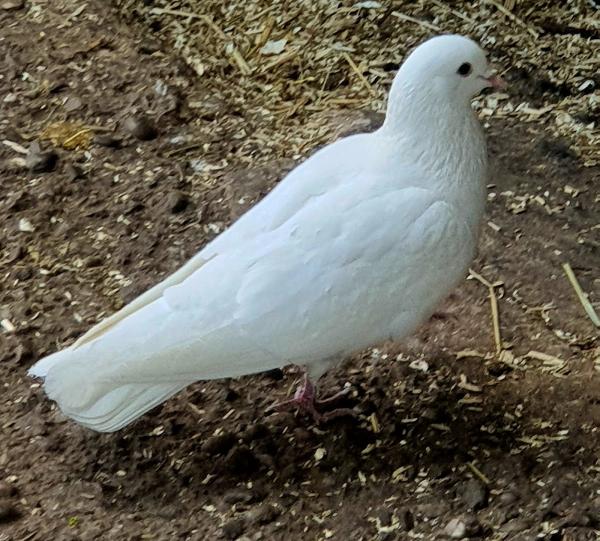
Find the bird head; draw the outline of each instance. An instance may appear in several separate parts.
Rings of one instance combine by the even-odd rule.
[[[496,89],[501,88],[503,84],[500,78],[492,74],[484,52],[476,43],[468,38],[457,35],[443,35],[432,38],[418,46],[408,57],[400,69],[396,77],[401,87],[409,86],[413,92],[425,89],[440,99],[456,102],[468,102],[485,88],[492,87]]]

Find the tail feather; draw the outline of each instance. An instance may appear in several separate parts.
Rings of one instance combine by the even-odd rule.
[[[82,360],[80,350],[69,348],[42,359],[29,370],[29,375],[44,378],[44,387],[48,397],[55,401],[63,413],[82,425],[100,432],[113,432],[125,426],[181,390],[193,381],[134,383],[121,383],[117,381],[102,380],[102,370],[91,371],[89,364]]]
[[[85,364],[66,358],[64,363],[56,364],[50,368],[45,377],[45,390],[49,397],[56,401],[62,412],[84,426],[100,432],[113,432],[127,425],[146,412],[181,390],[191,382],[143,383],[127,383],[105,382],[98,378],[90,378],[89,370]]]
[[[153,385],[139,384],[128,384],[116,388],[103,395],[97,402],[86,408],[77,410],[64,408],[63,412],[79,423],[91,429],[101,432],[113,432],[120,429],[129,424],[149,410],[163,402],[186,386],[181,384],[157,384]]]

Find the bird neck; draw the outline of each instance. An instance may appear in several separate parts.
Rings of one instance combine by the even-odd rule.
[[[485,144],[481,128],[468,100],[461,101],[444,99],[437,95],[434,89],[414,89],[408,85],[394,84],[390,93],[386,117],[380,133],[391,141],[393,146],[397,148],[401,159],[414,163],[418,163],[421,168],[432,175],[432,181],[441,175],[440,181],[446,183],[453,180],[458,182],[462,178],[471,179],[485,169],[486,161]]]
[[[440,90],[433,84],[427,87],[421,85],[417,87],[406,83],[396,77],[390,91],[386,116],[383,129],[391,134],[399,134],[410,133],[410,138],[421,133],[429,137],[433,134],[453,131],[471,122],[473,116],[470,101],[467,97],[452,95]]]
[[[475,232],[485,201],[485,180],[487,173],[487,154],[484,136],[479,122],[471,108],[470,101],[454,103],[438,98],[433,91],[429,93],[407,87],[392,87],[385,121],[379,133],[384,137],[400,163],[417,164],[424,177],[422,181],[427,188],[441,192],[447,201],[462,209],[472,209],[473,216],[467,219]]]

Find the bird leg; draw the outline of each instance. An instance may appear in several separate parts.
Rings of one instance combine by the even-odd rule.
[[[319,423],[328,421],[332,419],[344,416],[352,416],[356,415],[352,409],[348,408],[339,408],[323,413],[319,412],[317,407],[326,406],[334,402],[339,398],[348,394],[351,389],[347,388],[325,399],[318,399],[316,388],[305,373],[302,383],[298,386],[292,399],[278,402],[269,407],[267,411],[283,411],[288,409],[295,408],[302,410],[310,414],[315,422]]]

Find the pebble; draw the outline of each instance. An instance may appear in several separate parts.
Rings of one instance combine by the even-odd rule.
[[[452,539],[463,539],[475,536],[481,531],[481,526],[477,518],[473,515],[462,515],[464,516],[454,518],[447,524],[444,530],[445,534]]]
[[[477,479],[469,479],[462,488],[461,495],[462,499],[469,509],[474,510],[478,510],[487,506],[489,493],[488,487],[483,483]]]
[[[51,172],[55,167],[58,160],[58,154],[53,150],[43,151],[38,143],[34,141],[29,148],[25,160],[25,164],[32,173]]]
[[[269,428],[264,423],[257,422],[247,427],[248,428],[242,433],[241,437],[245,442],[250,443],[250,442],[263,440],[271,436],[271,432]]]
[[[251,502],[254,498],[254,494],[247,490],[241,489],[235,489],[226,493],[223,497],[223,501],[228,504],[231,505],[238,503],[247,504]]]
[[[414,518],[411,510],[407,509],[402,509],[400,512],[400,520],[402,525],[406,531],[410,531],[414,528],[415,524]]]
[[[227,453],[233,446],[236,443],[237,439],[234,434],[226,432],[218,435],[212,436],[205,441],[201,446],[201,450],[211,455],[215,455]]]
[[[112,134],[108,133],[99,133],[94,136],[93,141],[97,145],[109,148],[119,148],[122,142],[120,138]]]
[[[144,141],[148,141],[157,137],[158,133],[156,128],[151,120],[147,117],[143,115],[135,117],[129,117],[124,120],[123,129],[139,140]]]
[[[2,499],[14,496],[16,493],[16,488],[12,485],[8,483],[5,481],[0,481],[0,499]]]
[[[11,501],[5,499],[0,501],[0,523],[7,522],[11,521],[18,518],[19,514],[16,508]]]
[[[265,525],[270,523],[274,521],[280,514],[280,510],[274,506],[269,504],[264,504],[247,511],[245,514],[249,521],[254,524]]]
[[[21,218],[18,223],[18,227],[19,231],[24,232],[34,232],[35,228],[31,222],[31,221],[26,218]]]
[[[440,517],[446,513],[449,509],[449,505],[443,501],[436,503],[422,504],[416,507],[416,512],[430,519]]]
[[[72,97],[68,97],[66,101],[63,106],[67,112],[73,112],[81,108],[83,104],[80,98],[73,96]]]
[[[225,538],[230,540],[234,540],[240,537],[244,531],[246,527],[246,522],[244,517],[236,517],[229,520],[222,525],[222,533]]]
[[[24,0],[5,0],[0,2],[0,9],[8,11],[21,9],[23,8],[25,3]]]
[[[376,517],[379,521],[380,525],[386,527],[391,525],[392,521],[392,514],[388,509],[382,508],[376,513]]]
[[[506,491],[508,492],[504,492],[498,496],[498,501],[503,505],[509,505],[515,503],[518,499],[518,497],[514,492],[510,491]]]
[[[182,212],[187,208],[189,204],[189,200],[187,196],[181,192],[177,191],[173,191],[167,194],[166,203],[168,209],[171,213],[176,214]]]
[[[150,55],[160,51],[161,47],[160,42],[150,39],[144,39],[138,47],[138,51],[143,54]]]
[[[253,471],[257,468],[258,462],[255,454],[247,445],[240,445],[235,447],[230,450],[225,459],[225,466],[234,474],[240,474]]]
[[[84,176],[84,172],[82,168],[78,165],[68,162],[65,166],[65,174],[69,181],[73,181],[81,178]]]

